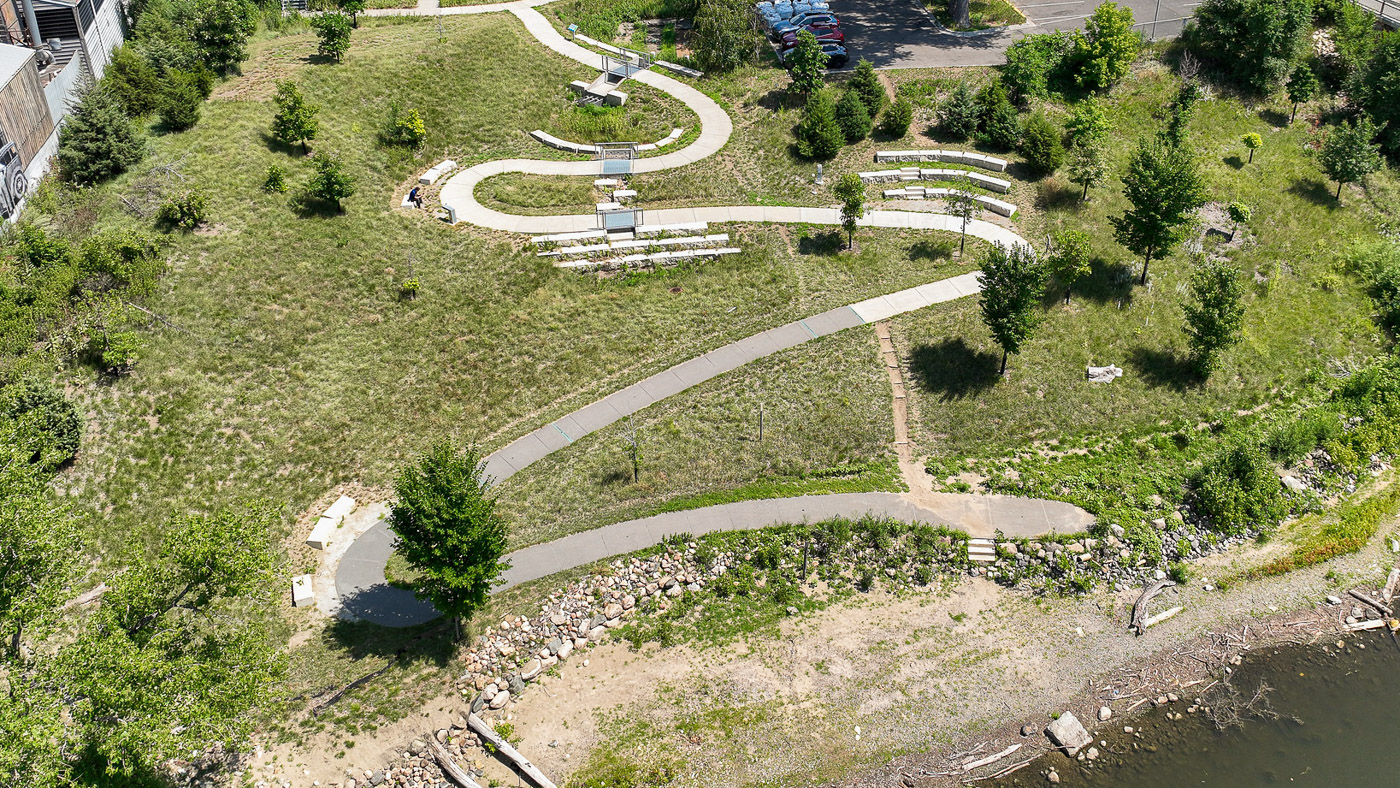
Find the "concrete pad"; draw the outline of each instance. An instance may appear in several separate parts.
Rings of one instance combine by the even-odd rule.
[[[853,328],[864,324],[857,314],[848,307],[844,306],[804,319],[804,321],[809,328],[819,336],[827,336],[849,328]]]
[[[764,333],[770,336],[780,349],[785,349],[805,343],[813,338],[812,334],[797,323],[793,322],[769,330]]]
[[[900,313],[888,301],[883,295],[851,305],[851,309],[866,322],[870,323],[886,319]]]
[[[674,395],[691,387],[694,383],[683,380],[672,368],[640,381],[640,385],[650,398],[650,404]]]
[[[551,452],[550,446],[542,440],[538,431],[523,436],[500,450],[496,454],[516,471],[520,470]],[[562,435],[558,443],[563,444]]]
[[[646,407],[656,400],[647,393],[641,382],[629,386],[603,399],[616,410],[620,418],[637,412]]]
[[[917,310],[929,306],[931,302],[918,292],[918,288],[913,288],[886,295],[886,301],[901,314]]]
[[[702,356],[710,363],[715,370],[715,375],[730,371],[746,364],[753,360],[754,356],[745,348],[740,346],[736,343],[731,343],[708,352]]]

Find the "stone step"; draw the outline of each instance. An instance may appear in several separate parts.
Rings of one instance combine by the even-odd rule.
[[[995,545],[994,540],[982,538],[970,538],[967,547],[969,559],[973,562],[987,564],[992,563],[996,560]]]

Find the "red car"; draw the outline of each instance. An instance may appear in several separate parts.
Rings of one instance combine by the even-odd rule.
[[[844,44],[844,34],[838,26],[830,25],[815,25],[803,28],[812,33],[817,39],[820,44]],[[796,47],[798,31],[793,31],[784,35],[781,42],[781,49],[785,50]]]

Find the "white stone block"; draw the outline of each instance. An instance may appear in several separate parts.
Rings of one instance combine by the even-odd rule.
[[[312,582],[312,575],[307,574],[294,577],[292,583],[292,599],[294,607],[302,607],[314,603],[314,596]]]
[[[605,97],[605,103],[609,106],[624,106],[627,100],[628,94],[621,91],[614,90],[608,93]]]
[[[305,543],[312,547],[323,551],[330,543],[341,521],[330,517],[322,516],[317,521]]]
[[[356,501],[348,496],[341,495],[321,516],[336,520],[337,524],[354,511],[356,507]]]

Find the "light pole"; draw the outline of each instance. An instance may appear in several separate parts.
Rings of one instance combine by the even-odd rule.
[[[1155,41],[1155,30],[1158,18],[1159,18],[1160,6],[1161,0],[1157,0],[1154,10],[1154,17],[1149,38],[1150,41]]]

